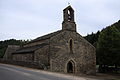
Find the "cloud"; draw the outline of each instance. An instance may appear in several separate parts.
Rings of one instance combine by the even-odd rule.
[[[109,0],[111,1],[107,0],[90,0],[88,1],[84,0],[80,0],[82,1],[78,1],[79,6],[80,4],[80,8],[77,6],[76,6],[79,10],[77,14],[77,22],[81,22],[77,24],[83,28],[81,29],[83,30],[79,29],[80,33],[82,30],[84,33],[83,35],[87,35],[86,34],[87,31],[89,34],[92,28],[92,32],[96,32],[97,31],[102,29],[102,28],[107,26],[119,20],[120,18],[119,14],[120,14],[119,8],[120,8],[119,2],[120,2],[119,0]],[[84,25],[82,24],[87,25],[83,27],[83,26],[80,25]],[[85,28],[86,30],[86,32],[85,33]]]
[[[24,39],[28,39],[37,37],[48,33],[51,32],[61,29],[62,17],[62,11],[68,4],[69,1],[75,10],[75,20],[77,24],[77,31],[83,35],[87,35],[87,33],[90,33],[95,32],[102,29],[102,28],[107,26],[119,20],[120,18],[120,9],[119,11],[120,5],[119,6],[120,1],[118,0],[0,0],[0,29],[1,27],[0,33],[2,38],[0,39],[2,40],[10,38]],[[2,37],[3,36],[5,37]]]

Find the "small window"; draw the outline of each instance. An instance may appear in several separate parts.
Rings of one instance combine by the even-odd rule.
[[[69,42],[70,52],[73,52],[73,40],[71,38]]]

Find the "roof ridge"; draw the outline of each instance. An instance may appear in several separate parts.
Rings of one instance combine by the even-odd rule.
[[[59,30],[54,32],[53,32],[39,37],[27,43],[26,44],[29,44],[30,43],[39,41],[47,39],[53,36],[54,36],[62,31],[63,30]],[[25,45],[25,44],[24,44],[24,45]]]

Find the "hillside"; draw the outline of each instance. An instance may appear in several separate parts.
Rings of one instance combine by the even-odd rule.
[[[0,58],[2,58],[8,45],[21,45],[29,41],[27,40],[28,41],[22,40],[11,39],[9,40],[0,41]]]
[[[101,31],[109,27],[113,27],[114,25],[120,32],[120,19],[119,21],[109,26],[108,26],[100,31],[96,32],[98,33],[93,33],[89,34],[86,36],[84,38],[96,47],[97,44],[96,44],[98,40],[99,35]]]

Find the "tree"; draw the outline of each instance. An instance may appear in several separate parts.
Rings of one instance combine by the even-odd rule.
[[[97,56],[99,65],[104,67],[108,66],[106,67],[111,66],[116,66],[114,67],[120,66],[120,33],[118,29],[114,26],[110,26],[102,30],[99,36],[97,46]]]
[[[95,47],[96,47],[98,39],[100,32],[99,30],[97,33],[93,33],[92,31],[92,34],[88,34],[87,36],[83,37],[89,42]]]
[[[113,24],[120,32],[120,20],[114,24]]]
[[[4,55],[6,49],[8,45],[20,45],[20,46],[28,42],[29,42],[29,40],[25,41],[27,40],[21,40],[12,39],[8,40],[0,41],[0,57],[1,59]]]

